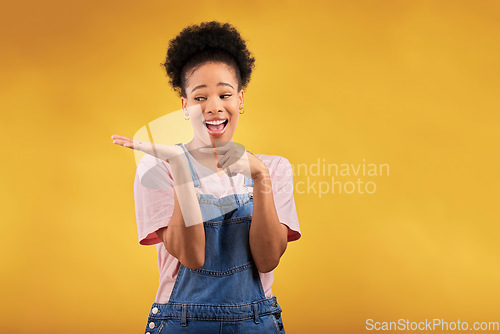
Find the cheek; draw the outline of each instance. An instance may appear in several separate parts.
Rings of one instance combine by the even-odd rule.
[[[231,122],[233,127],[235,128],[237,126],[239,119],[239,114],[236,114],[232,116]]]

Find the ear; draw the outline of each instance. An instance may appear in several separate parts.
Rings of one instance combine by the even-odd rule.
[[[181,106],[183,110],[184,115],[187,116],[188,116],[188,113],[186,112],[187,106],[187,99],[183,97],[181,97]]]
[[[244,106],[244,93],[243,89],[238,93],[239,101],[239,109],[242,109]]]

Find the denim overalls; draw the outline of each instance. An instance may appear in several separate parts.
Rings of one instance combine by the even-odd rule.
[[[205,259],[203,267],[196,269],[190,269],[181,264],[170,298],[168,303],[152,303],[145,334],[192,333],[285,333],[281,317],[281,308],[277,302],[276,295],[266,299],[260,277],[252,257],[249,244],[249,232],[253,208],[252,191],[247,187],[253,187],[253,180],[245,178],[245,186],[249,193],[234,194],[219,198],[209,194],[197,194],[202,214],[205,233]],[[185,147],[181,144],[176,144],[182,147],[189,163],[194,186],[200,188],[200,182]]]

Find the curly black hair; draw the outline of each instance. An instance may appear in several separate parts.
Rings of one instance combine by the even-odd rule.
[[[208,22],[203,22],[198,25],[191,25],[185,28],[174,38],[169,41],[169,45],[165,62],[160,64],[164,67],[169,78],[169,82],[177,93],[182,97],[186,97],[185,86],[186,88],[186,74],[192,69],[206,62],[219,62],[224,63],[230,66],[235,70],[238,83],[238,91],[247,86],[250,80],[252,71],[255,66],[255,60],[250,52],[247,48],[246,44],[235,27],[228,23],[223,24],[216,21],[210,21]]]

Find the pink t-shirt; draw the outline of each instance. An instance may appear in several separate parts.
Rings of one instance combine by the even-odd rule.
[[[139,241],[140,245],[151,245],[156,244],[160,277],[159,286],[155,300],[158,303],[167,303],[173,288],[180,265],[178,259],[171,255],[156,234],[157,230],[168,225],[174,211],[174,195],[172,174],[170,164],[151,155],[145,154],[138,164],[135,177],[134,186],[135,207]],[[280,222],[288,226],[288,241],[293,241],[299,239],[301,234],[293,194],[293,176],[291,164],[286,158],[273,155],[254,154],[266,164],[270,173],[274,202]],[[202,165],[189,155],[191,161],[200,180],[201,187],[196,191],[201,194],[211,194],[218,198],[235,193],[247,193],[244,183],[244,177],[241,173],[232,178],[233,184],[231,184],[230,179],[226,174],[219,176],[207,167]],[[271,285],[274,279],[274,271],[266,273],[259,272],[266,298],[272,297]]]

